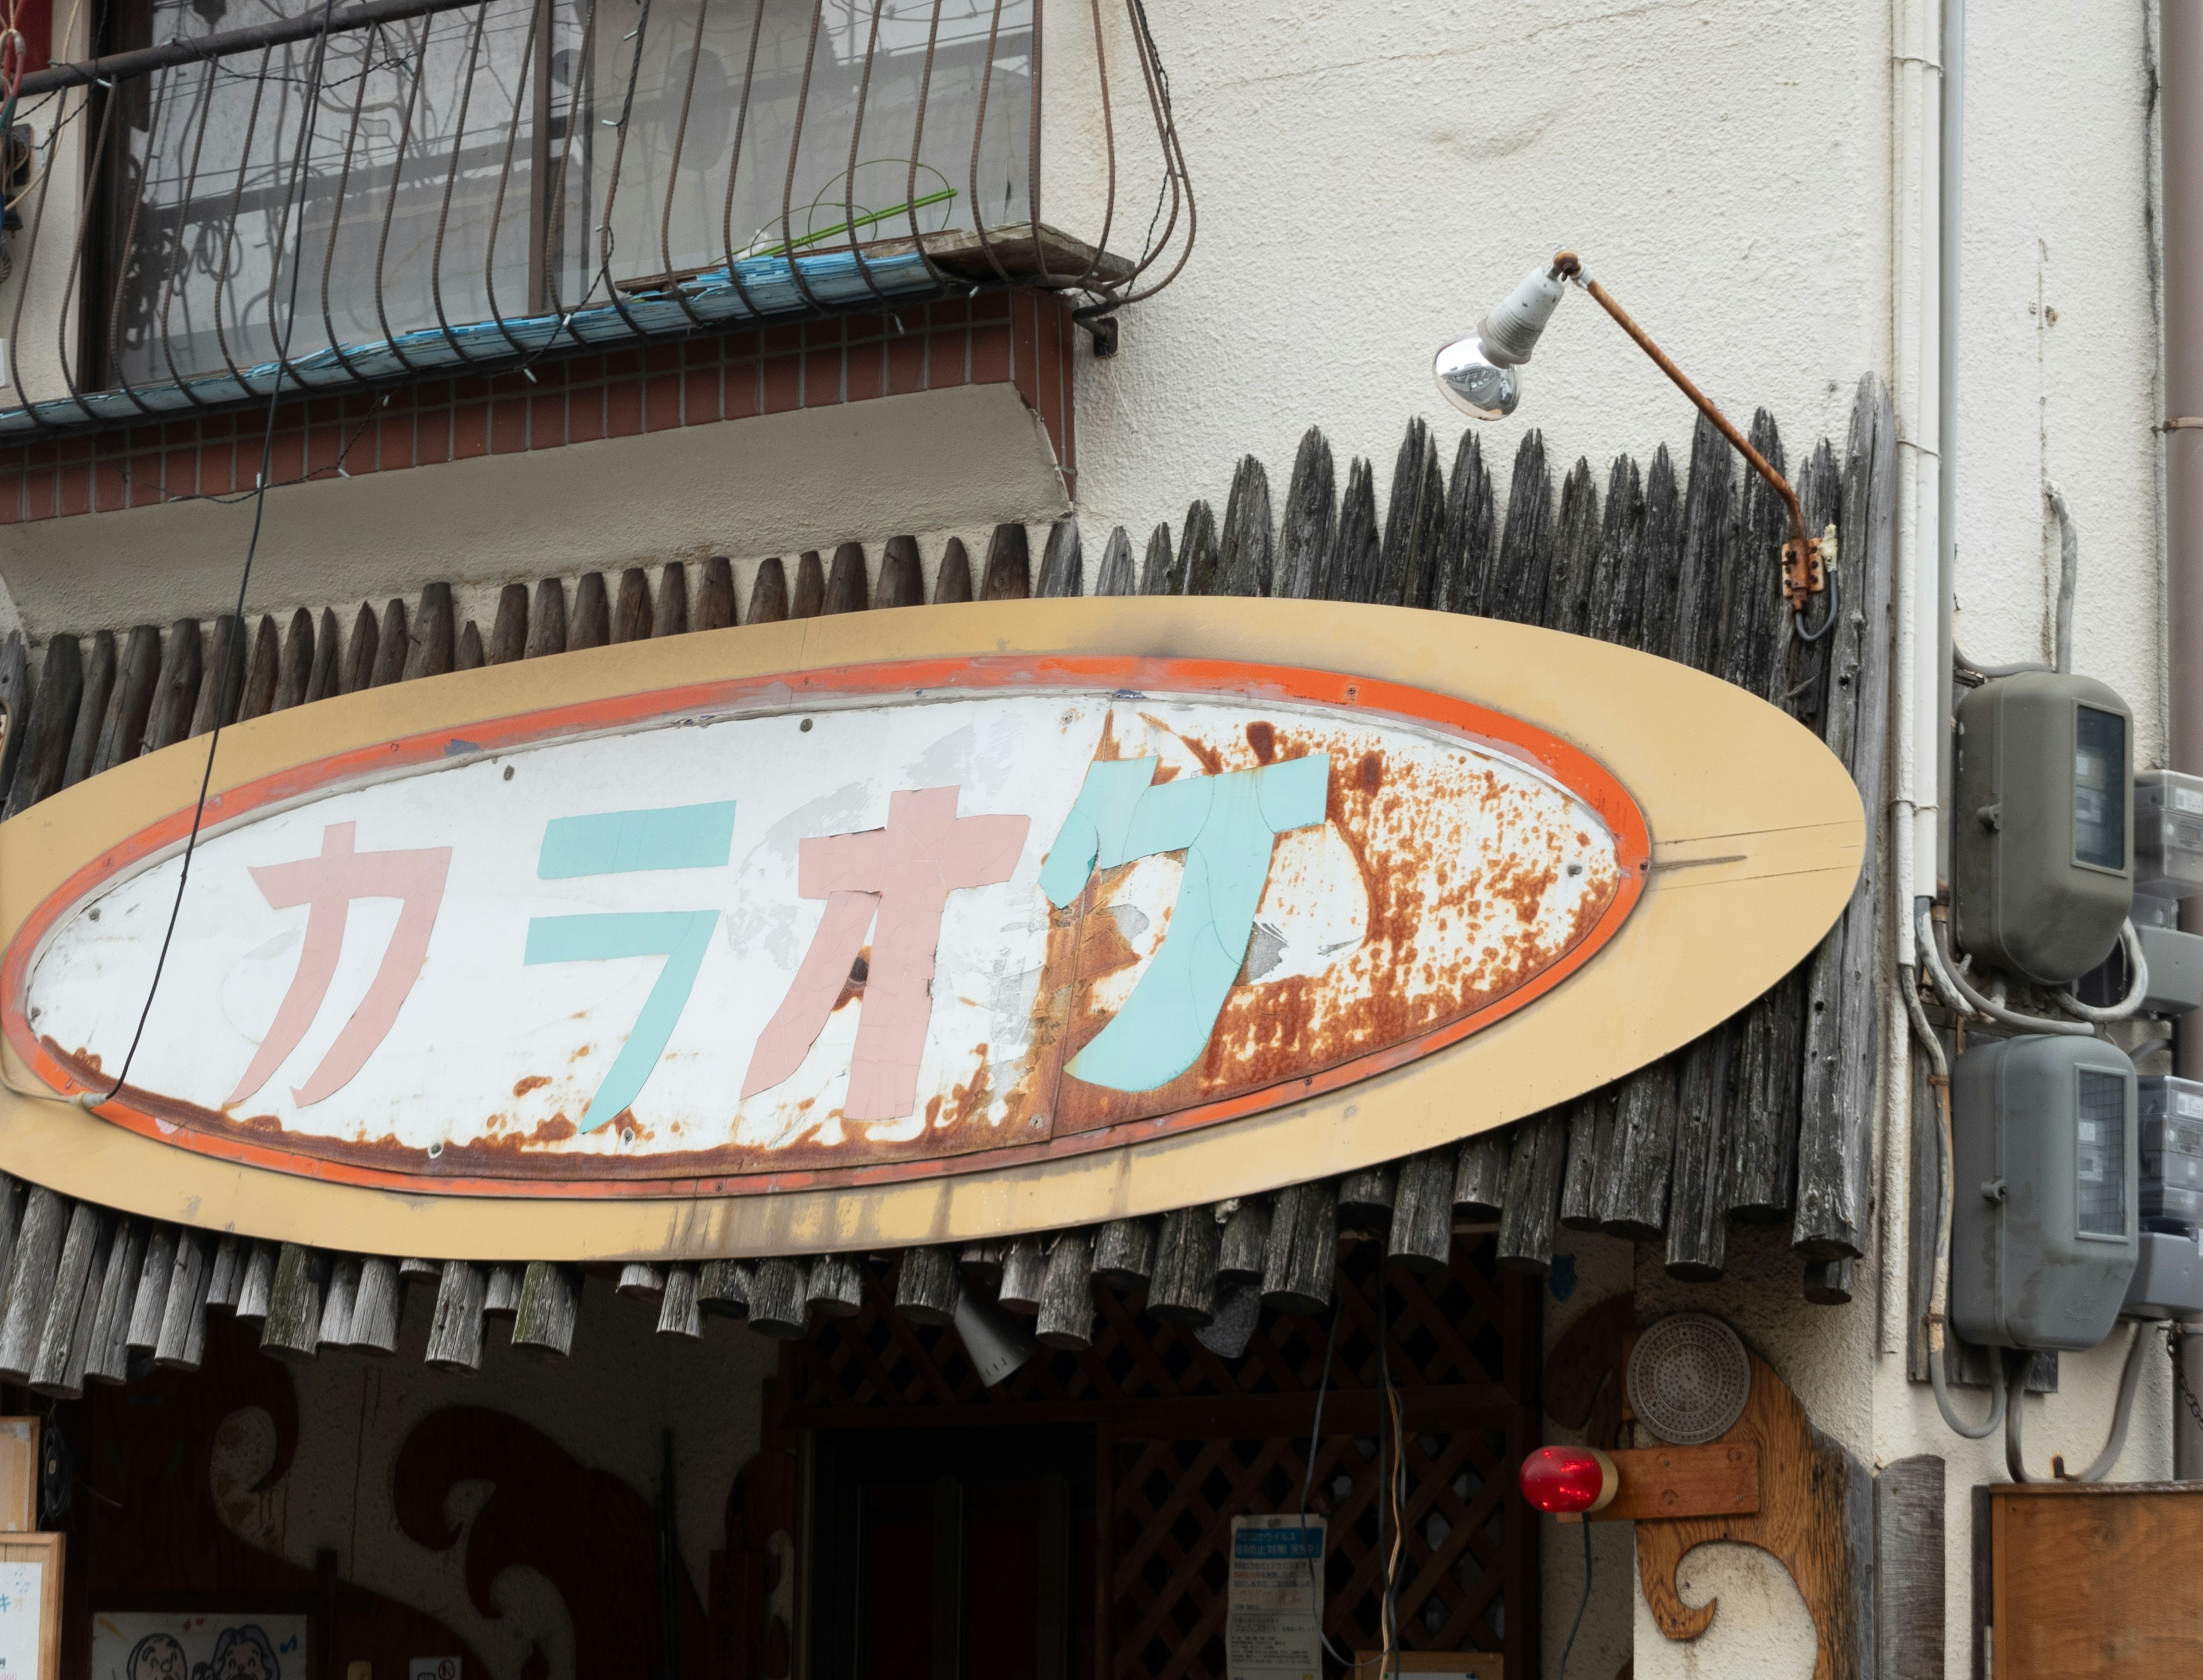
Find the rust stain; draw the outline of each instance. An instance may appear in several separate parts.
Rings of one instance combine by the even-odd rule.
[[[1266,765],[1273,761],[1276,751],[1276,733],[1273,725],[1263,719],[1248,723],[1244,731],[1250,748],[1260,763]]]
[[[1378,792],[1382,784],[1384,772],[1383,754],[1375,749],[1362,754],[1357,764],[1356,780],[1363,794],[1373,795]]]
[[[871,947],[866,944],[853,961],[848,975],[832,1007],[832,1011],[838,1011],[850,1003],[862,997],[868,979]]]
[[[551,1082],[548,1076],[535,1074],[523,1077],[514,1085],[511,1094],[515,1099],[523,1098],[531,1091],[546,1085]]]

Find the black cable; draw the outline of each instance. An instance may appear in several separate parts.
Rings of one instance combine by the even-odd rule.
[[[1380,1259],[1375,1271],[1378,1316],[1378,1347],[1380,1387],[1379,1403],[1379,1464],[1381,1491],[1379,1505],[1379,1547],[1381,1562],[1380,1643],[1382,1649],[1378,1680],[1387,1680],[1386,1663],[1397,1664],[1398,1648],[1397,1611],[1397,1553],[1402,1548],[1398,1486],[1404,1471],[1401,1430],[1392,1423],[1393,1389],[1389,1371],[1388,1290]],[[1388,1551],[1385,1544],[1385,1517],[1389,1505],[1393,1515],[1393,1547]],[[1386,1470],[1386,1441],[1391,1441],[1391,1470]]]
[[[245,608],[253,562],[263,525],[278,407],[289,364],[288,353],[295,326],[297,298],[307,220],[301,208],[292,253],[289,302],[263,432],[263,459],[256,483],[252,525],[245,550],[233,621],[236,628],[225,651],[206,759],[174,896],[155,970],[130,1046],[114,1085],[99,1101],[84,1104],[93,1110],[115,1098],[123,1087],[140,1045],[169,952],[199,834],[234,669],[242,683]],[[283,216],[287,222],[310,151],[319,98],[311,93],[302,103],[302,127]],[[314,62],[314,78],[318,79],[325,57],[334,0],[324,0],[324,15]],[[275,245],[281,250],[281,233]]]
[[[1314,1466],[1322,1438],[1321,1422],[1334,1355],[1341,1303],[1335,1293],[1320,1374],[1302,1488],[1296,1515],[1296,1529],[1303,1530]],[[1351,1671],[1355,1665],[1332,1647],[1324,1630],[1323,1594],[1319,1558],[1312,1553],[1308,1559],[1311,1588],[1316,1600],[1316,1624],[1319,1639],[1326,1653],[1343,1669]]]
[[[1592,1574],[1592,1553],[1591,1525],[1586,1514],[1580,1517],[1579,1523],[1583,1534],[1585,1559],[1583,1588],[1575,1618],[1564,1648],[1556,1680],[1565,1680],[1570,1655],[1590,1600]]]

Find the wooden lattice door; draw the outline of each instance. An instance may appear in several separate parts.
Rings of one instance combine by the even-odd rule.
[[[1060,1422],[1093,1424],[1097,1436],[1096,1652],[1091,1672],[1107,1680],[1222,1680],[1231,1518],[1308,1507],[1328,1520],[1325,1599],[1329,1640],[1341,1653],[1379,1648],[1385,1555],[1394,1537],[1389,1514],[1379,1546],[1380,1451],[1390,1463],[1397,1404],[1404,1478],[1394,1605],[1403,1649],[1503,1651],[1510,1674],[1538,1673],[1537,1528],[1513,1487],[1515,1465],[1537,1440],[1537,1292],[1533,1281],[1496,1270],[1490,1240],[1456,1242],[1448,1272],[1422,1275],[1382,1264],[1380,1244],[1343,1243],[1332,1317],[1265,1314],[1243,1358],[1226,1361],[1188,1333],[1143,1317],[1137,1302],[1097,1285],[1096,1346],[1083,1353],[1042,1351],[998,1389],[985,1388],[952,1331],[909,1324],[892,1310],[892,1279],[874,1278],[861,1312],[789,1347],[783,1372],[790,1423],[816,1429]],[[1321,1434],[1309,1475],[1308,1452],[1319,1387],[1324,1387]],[[1379,1358],[1380,1322],[1392,1396],[1387,1400]]]

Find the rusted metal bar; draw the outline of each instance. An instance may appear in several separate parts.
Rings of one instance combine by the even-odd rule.
[[[107,83],[179,66],[221,58],[309,39],[325,32],[337,33],[485,3],[487,0],[371,0],[366,3],[325,14],[312,8],[294,17],[109,55],[91,61],[55,66],[23,76],[17,97],[25,99],[69,87]]]
[[[1553,274],[1579,282],[1781,498],[1787,513],[1790,537],[1782,548],[1784,598],[1794,612],[1804,611],[1807,595],[1822,592],[1825,581],[1819,541],[1808,535],[1800,500],[1787,479],[1763,456],[1597,280],[1583,273],[1580,258],[1573,252],[1561,251],[1554,257]]]

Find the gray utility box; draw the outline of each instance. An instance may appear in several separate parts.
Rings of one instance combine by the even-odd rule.
[[[2143,1319],[2184,1318],[2203,1313],[2203,1250],[2195,1236],[2144,1230],[2140,1236],[2140,1257],[2122,1309],[2123,1316]]]
[[[2165,770],[2137,773],[2134,781],[2135,885],[2137,892],[2173,900],[2203,895],[2203,778]]]
[[[1953,815],[1957,938],[1975,959],[2052,985],[2072,981],[2104,961],[2129,914],[2134,890],[2129,712],[2115,691],[2092,678],[2033,671],[1989,682],[1968,694],[1959,705]]]
[[[2076,1036],[2031,1035],[1976,1046],[1960,1056],[1953,1080],[1954,1149],[1952,1317],[1961,1337],[1979,1346],[2082,1351],[2100,1343],[2115,1325],[2138,1258],[2136,1086],[2132,1062],[2115,1044]]]
[[[2188,933],[2144,919],[2142,906],[2162,902],[2136,896],[2134,920],[2147,972],[2147,983],[2137,1014],[2161,1019],[2182,1015],[2203,1007],[2203,935]],[[2123,1003],[2131,986],[2131,976],[2123,943],[2117,944],[2104,962],[2076,982],[2074,991],[2085,1003],[2101,1008]]]
[[[2141,1136],[2140,1216],[2161,1229],[2173,1223],[2191,1233],[2203,1228],[2203,1083],[2155,1074],[2137,1080],[2137,1103]]]

